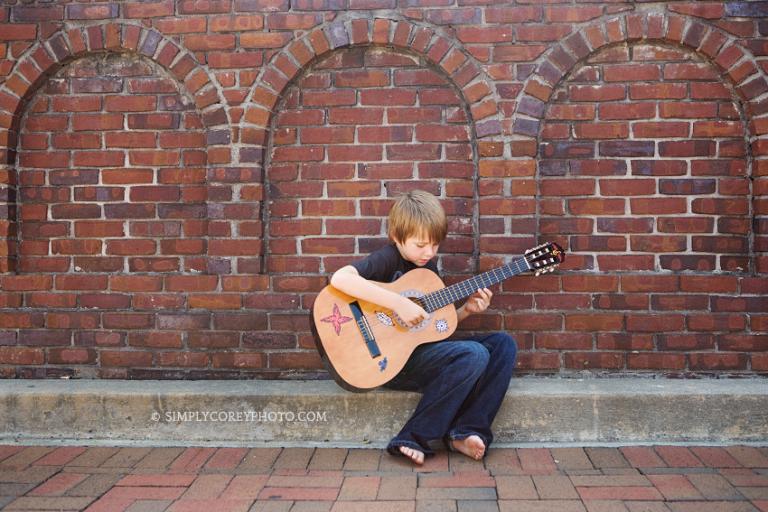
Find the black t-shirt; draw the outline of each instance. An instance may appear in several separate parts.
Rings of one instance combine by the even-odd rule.
[[[409,261],[403,258],[396,246],[391,243],[371,253],[366,257],[351,264],[357,271],[360,276],[368,280],[387,283],[391,283],[407,272],[420,267]],[[431,270],[439,275],[436,262],[432,259],[422,267]]]

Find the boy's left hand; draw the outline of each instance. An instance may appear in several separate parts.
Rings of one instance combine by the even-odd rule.
[[[486,310],[490,304],[493,294],[490,289],[484,288],[477,291],[477,292],[470,296],[464,306],[466,312],[468,313],[475,314],[480,313]]]

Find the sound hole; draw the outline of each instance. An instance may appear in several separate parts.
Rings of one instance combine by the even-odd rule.
[[[431,323],[432,314],[428,312],[428,316],[419,324],[413,327],[408,328],[402,320],[397,315],[393,313],[396,320],[400,326],[409,329],[409,331],[414,332],[420,331],[426,328]],[[411,300],[418,305],[426,310],[423,299],[424,294],[418,290],[406,290],[401,293],[401,295]]]

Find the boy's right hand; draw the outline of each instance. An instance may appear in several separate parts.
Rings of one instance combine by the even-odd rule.
[[[428,313],[420,306],[408,298],[401,296],[401,301],[394,311],[405,326],[410,327],[416,326],[428,317]]]

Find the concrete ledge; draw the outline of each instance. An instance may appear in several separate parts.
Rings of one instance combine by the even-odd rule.
[[[418,401],[418,394],[381,390],[363,394],[348,393],[329,381],[122,381],[100,380],[0,380],[0,443],[66,442],[153,445],[237,445],[382,446],[400,428]],[[722,380],[664,380],[629,378],[583,379],[514,378],[494,427],[498,444],[537,443],[626,444],[694,442],[699,443],[759,443],[768,441],[768,379]]]

